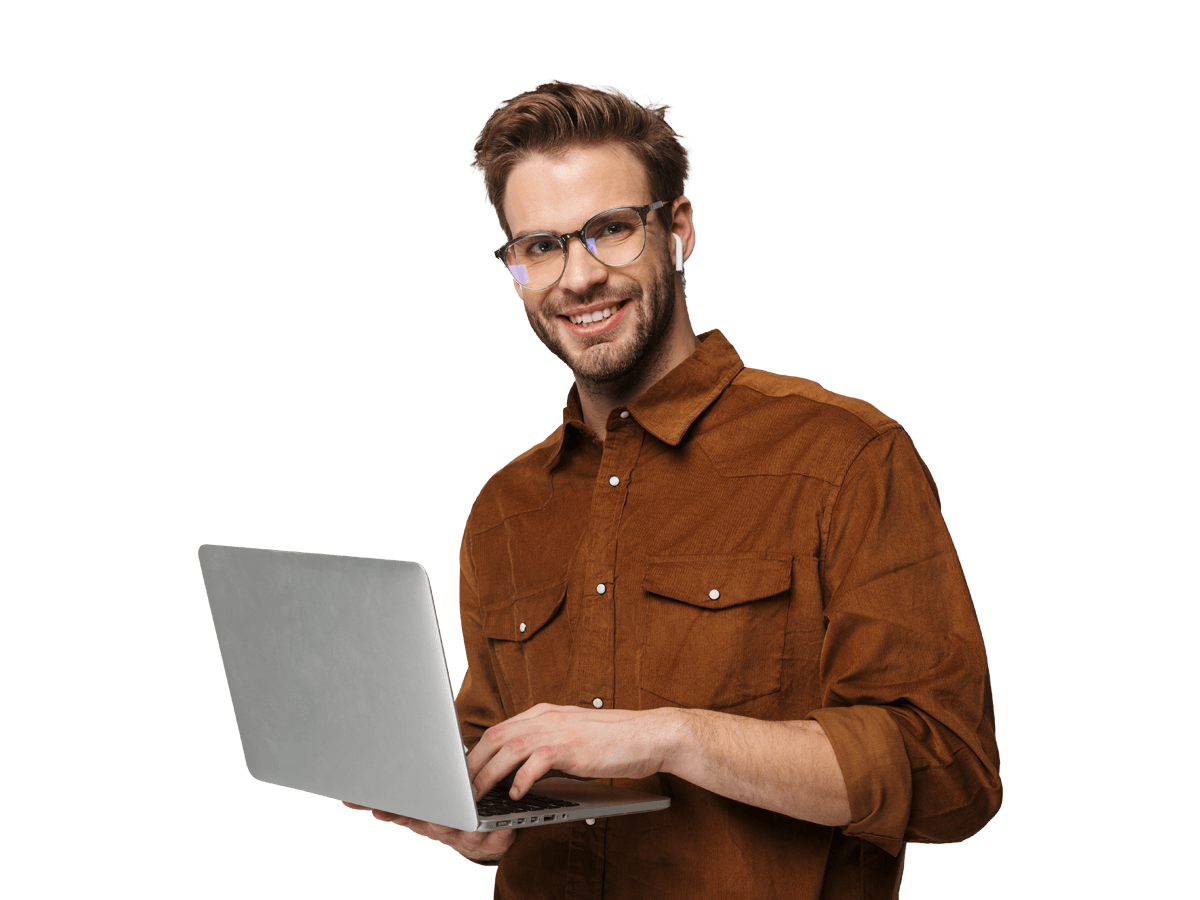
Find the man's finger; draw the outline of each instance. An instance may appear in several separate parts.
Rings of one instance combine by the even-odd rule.
[[[519,752],[523,744],[518,740],[514,745],[511,734],[505,724],[488,730],[467,756],[469,778],[476,787],[476,800],[488,791],[520,762],[521,758],[509,760],[506,765],[504,759],[498,758],[502,753],[510,757],[515,749]]]
[[[554,750],[549,747],[543,746],[534,751],[514,775],[510,796],[514,799],[519,799],[525,795],[539,779],[545,777],[547,773],[561,763]]]

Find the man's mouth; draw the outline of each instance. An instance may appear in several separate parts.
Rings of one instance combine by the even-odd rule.
[[[615,327],[617,322],[623,317],[628,300],[620,300],[598,309],[588,310],[581,313],[559,315],[560,319],[566,322],[568,329],[577,336],[582,337],[598,336]]]
[[[620,303],[615,303],[610,306],[591,312],[586,312],[580,315],[570,316],[566,317],[573,323],[579,325],[584,325],[599,321],[610,317],[620,308]]]

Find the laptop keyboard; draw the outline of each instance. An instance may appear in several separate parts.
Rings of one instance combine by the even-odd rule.
[[[499,815],[520,815],[526,813],[537,813],[548,812],[543,816],[532,816],[528,818],[531,823],[539,820],[552,822],[556,816],[552,811],[581,805],[572,801],[547,797],[529,792],[518,800],[511,799],[506,792],[498,788],[494,788],[476,803],[479,817],[487,817]]]

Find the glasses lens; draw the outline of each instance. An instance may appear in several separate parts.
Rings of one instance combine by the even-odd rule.
[[[534,290],[542,289],[550,286],[561,276],[564,266],[564,254],[561,242],[555,235],[535,234],[524,237],[513,244],[507,250],[505,262],[514,279],[520,284]]]
[[[645,229],[636,210],[624,208],[607,212],[590,221],[586,227],[585,236],[587,246],[598,260],[609,266],[622,266],[633,262],[642,252],[645,241]]]
[[[620,208],[600,214],[586,224],[582,236],[585,245],[595,258],[606,265],[617,267],[627,265],[635,261],[643,251],[646,239],[644,223],[634,208]],[[537,233],[524,236],[508,246],[505,255],[505,263],[513,279],[519,284],[533,290],[543,290],[555,284],[565,271],[566,250],[560,237],[551,233]]]

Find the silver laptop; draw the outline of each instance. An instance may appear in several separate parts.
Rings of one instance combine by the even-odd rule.
[[[199,556],[248,769],[259,780],[469,831],[524,827],[661,809],[670,805],[668,798],[594,782],[563,778],[543,778],[530,793],[538,798],[513,801],[494,793],[475,804],[429,581],[425,570],[417,563],[204,545]]]

